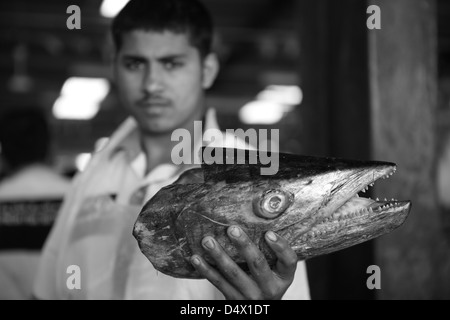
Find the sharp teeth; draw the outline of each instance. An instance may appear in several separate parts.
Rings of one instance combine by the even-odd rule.
[[[379,202],[380,201],[379,198],[376,198],[376,201]]]

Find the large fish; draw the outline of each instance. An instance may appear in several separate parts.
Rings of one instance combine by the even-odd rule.
[[[288,241],[300,260],[326,254],[352,246],[388,233],[401,225],[408,216],[412,204],[408,201],[377,201],[357,196],[361,192],[365,192],[377,179],[390,177],[396,170],[396,164],[384,162],[348,160],[333,158],[325,158],[279,153],[279,171],[273,175],[261,175],[262,163],[250,163],[253,156],[258,159],[258,151],[245,151],[245,164],[226,164],[237,149],[223,149],[224,164],[202,164],[202,168],[189,169],[174,183],[161,189],[143,208],[135,224],[133,232],[141,250],[157,270],[170,276],[184,278],[200,278],[188,259],[194,254],[201,255],[212,264],[201,244],[202,237],[212,235],[225,250],[244,270],[248,270],[246,263],[240,256],[226,234],[226,229],[231,225],[239,225],[262,251],[272,266],[276,261],[275,256],[265,242],[263,233],[272,230]]]

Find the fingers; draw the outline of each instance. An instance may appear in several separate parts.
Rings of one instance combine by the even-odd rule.
[[[202,244],[207,253],[215,262],[218,270],[215,270],[202,259],[198,257],[200,261],[200,264],[195,264],[196,261],[192,261],[194,266],[198,271],[203,276],[216,286],[219,290],[223,292],[226,297],[238,297],[240,293],[249,297],[257,295],[259,292],[254,282],[226,253],[214,238],[208,236],[203,239]]]
[[[228,229],[228,234],[230,238],[242,257],[245,259],[252,275],[257,283],[266,283],[271,280],[272,275],[272,271],[269,266],[267,262],[265,257],[259,249],[244,232],[238,226],[233,226]]]
[[[292,281],[293,281],[297,264],[297,258],[296,254],[290,247],[286,240],[270,231],[265,234],[266,241],[277,257],[277,263],[274,270],[271,269],[264,255],[248,236],[237,226],[233,226],[228,229],[228,234],[233,243],[238,250],[240,254],[246,261],[254,280],[265,298],[280,298]]]
[[[241,294],[216,270],[206,263],[200,256],[195,255],[191,257],[191,263],[195,268],[203,277],[209,281],[219,290],[223,293],[226,299],[231,300],[235,300],[243,298]]]
[[[259,297],[266,299],[280,299],[285,291],[285,286],[280,279],[271,269],[264,255],[259,249],[243,231],[238,227],[234,226],[228,229],[228,233],[233,243],[238,250],[240,254],[246,261],[255,282],[258,288],[259,293]]]
[[[265,234],[266,241],[278,259],[273,271],[270,267],[264,255],[245,233],[238,226],[229,227],[227,231],[229,237],[241,256],[246,261],[251,273],[251,276],[242,270],[223,249],[215,239],[209,236],[203,239],[202,244],[208,255],[215,263],[215,268],[211,267],[205,260],[196,255],[191,258],[191,262],[196,269],[203,277],[207,279],[222,292],[227,299],[281,299],[284,293],[293,281],[297,264],[297,256],[286,240],[270,231]]]
[[[241,255],[246,261],[251,272],[255,279],[258,283],[270,285],[272,271],[261,251],[259,249],[243,231],[238,226],[233,226],[228,229],[228,233],[233,243],[236,247]],[[280,237],[272,231],[268,231],[265,236],[266,241],[277,257],[277,263],[274,271],[281,278],[286,279],[290,279],[294,276],[297,264],[297,256],[284,238]]]
[[[289,245],[287,241],[283,238],[271,231],[268,231],[265,236],[267,244],[268,244],[275,254],[277,258],[277,261],[274,272],[281,278],[287,280],[292,280],[294,277],[297,265],[298,258],[295,252]]]

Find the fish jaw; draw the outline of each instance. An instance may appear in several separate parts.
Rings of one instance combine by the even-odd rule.
[[[300,260],[306,259],[340,250],[375,238],[394,230],[403,224],[409,215],[411,207],[411,201],[386,201],[373,200],[369,198],[360,197],[358,193],[363,194],[380,179],[389,179],[396,171],[396,164],[381,162],[368,162],[364,165],[353,168],[341,169],[324,174],[317,174],[313,177],[308,178],[312,180],[308,188],[296,186],[291,188],[297,190],[295,203],[287,214],[290,224],[286,221],[281,228],[275,231],[289,241],[290,245],[296,252]],[[309,201],[301,201],[302,197]],[[316,200],[311,202],[311,198]]]
[[[280,189],[287,191],[294,195],[294,200],[292,204],[280,218],[277,227],[274,231],[282,230],[290,226],[295,225],[296,234],[300,235],[307,232],[319,222],[329,217],[360,193],[364,193],[379,179],[384,179],[388,178],[394,174],[396,170],[395,164],[380,162],[362,162],[352,166],[345,167],[338,165],[336,169],[324,168],[322,174],[318,168],[311,174],[306,174],[300,169],[302,177],[292,178],[280,182]],[[335,160],[340,162],[344,160]]]
[[[287,239],[300,260],[311,258],[347,248],[378,237],[394,230],[402,225],[408,217],[411,207],[411,201],[385,201],[379,202],[368,199],[355,197],[345,205],[330,216],[320,219],[305,233],[299,233],[295,225],[283,230],[279,230],[279,234]]]

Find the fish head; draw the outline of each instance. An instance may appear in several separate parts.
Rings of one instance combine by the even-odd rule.
[[[216,184],[223,183],[230,186],[229,197],[232,197],[233,190],[232,186],[239,186],[239,199],[244,199],[238,209],[239,215],[230,215],[236,224],[242,225],[250,234],[256,228],[262,232],[271,230],[286,238],[297,253],[298,257],[303,259],[339,250],[372,239],[396,229],[406,220],[411,208],[411,202],[393,200],[377,201],[362,196],[377,180],[390,178],[396,171],[396,165],[389,162],[317,157],[278,153],[279,171],[271,175],[261,175],[260,170],[264,165],[258,162],[251,164],[248,159],[260,159],[259,151],[245,151],[245,163],[237,164],[225,161],[221,164],[203,164],[206,183]],[[225,158],[229,156],[229,150],[224,150]],[[234,161],[239,157],[234,149]],[[260,241],[260,236],[254,241]]]
[[[377,201],[359,196],[379,179],[391,177],[396,170],[396,165],[388,162],[351,160],[335,158],[323,158],[282,153],[270,155],[278,163],[278,171],[269,175],[261,174],[261,169],[268,164],[262,160],[260,151],[214,148],[223,155],[222,161],[203,163],[202,167],[184,172],[177,181],[159,191],[143,208],[136,222],[133,232],[143,253],[159,271],[175,277],[188,278],[200,278],[188,259],[194,254],[200,255],[213,264],[201,244],[203,238],[209,235],[214,237],[228,255],[246,271],[246,262],[239,254],[227,235],[227,227],[238,224],[264,254],[270,266],[276,264],[276,258],[264,239],[264,234],[270,229],[285,238],[301,260],[337,251],[374,238],[389,232],[400,226],[408,215],[411,205],[410,201]]]

